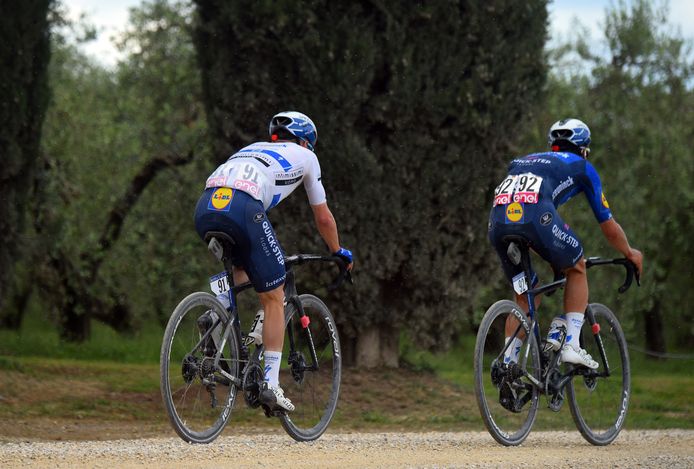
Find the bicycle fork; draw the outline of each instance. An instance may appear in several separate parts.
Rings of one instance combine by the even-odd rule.
[[[602,376],[609,377],[610,375],[610,369],[608,360],[605,351],[602,339],[600,333],[600,324],[596,320],[590,305],[588,305],[585,312],[585,315],[591,328],[591,331],[596,342],[603,364],[604,368],[604,372],[599,374]]]
[[[308,315],[306,315],[300,300],[297,296],[295,296],[289,300],[296,308],[299,314],[299,319],[303,330],[307,336],[312,365],[308,366],[304,364],[297,364],[301,367],[298,371],[316,371],[319,369],[318,360],[311,331],[309,327],[310,319]],[[296,361],[297,359],[296,355],[298,354],[296,348],[293,328],[289,324],[287,330],[290,347],[290,355],[288,359],[292,366],[292,360]]]

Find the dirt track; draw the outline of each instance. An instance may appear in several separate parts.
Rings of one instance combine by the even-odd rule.
[[[173,438],[103,441],[43,442],[16,441],[0,443],[0,467],[116,468],[145,467],[149,469],[179,467],[183,468],[210,467],[317,467],[321,468],[408,467],[639,467],[694,468],[694,431],[667,430],[663,431],[626,431],[609,447],[596,448],[586,443],[577,432],[533,432],[522,446],[514,448],[500,447],[485,433],[357,433],[327,434],[315,443],[299,444],[282,434],[225,436],[208,446],[192,446]]]

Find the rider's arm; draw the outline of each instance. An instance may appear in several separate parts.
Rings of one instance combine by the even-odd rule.
[[[631,248],[628,241],[625,233],[619,224],[612,218],[600,224],[601,229],[605,237],[612,247],[621,252],[624,256],[635,264],[638,270],[639,274],[642,272],[642,266],[643,256],[641,252],[636,249]]]
[[[351,252],[342,248],[339,243],[339,238],[335,220],[327,204],[326,200],[325,191],[322,185],[320,167],[315,156],[312,161],[308,166],[307,172],[304,178],[304,184],[314,216],[315,223],[320,234],[332,254],[336,254],[349,262],[348,269],[352,268],[352,256]]]
[[[590,162],[586,161],[585,166],[584,192],[593,211],[598,223],[602,223],[612,218],[612,215],[607,200],[604,195],[600,178],[597,172]]]
[[[348,261],[351,261],[352,256],[351,252],[341,248],[339,240],[336,222],[326,202],[318,205],[311,205],[313,212],[316,225],[321,236],[328,246],[331,253],[336,254]],[[351,271],[354,262],[350,262],[346,268]]]
[[[326,202],[318,205],[311,205],[313,211],[315,223],[321,236],[326,243],[331,253],[337,252],[340,248],[338,233],[335,220]]]
[[[586,174],[587,178],[585,194],[604,235],[613,248],[617,250],[636,265],[639,275],[642,271],[642,263],[643,257],[641,252],[630,247],[625,233],[619,224],[613,219],[608,202],[603,192],[601,181],[597,172],[590,162],[586,162]]]

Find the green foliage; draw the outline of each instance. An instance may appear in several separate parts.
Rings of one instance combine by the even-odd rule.
[[[195,270],[196,260],[182,259],[194,241],[190,222],[195,195],[202,173],[197,173],[194,164],[188,172],[166,169],[167,165],[186,163],[179,155],[205,152],[199,143],[206,129],[199,102],[199,76],[189,35],[189,20],[184,5],[155,1],[132,11],[131,26],[124,35],[120,46],[129,53],[114,71],[107,70],[81,55],[70,40],[55,41],[51,75],[54,97],[48,116],[43,144],[47,157],[41,192],[53,203],[36,206],[33,215],[36,230],[51,262],[41,268],[42,298],[46,306],[54,308],[63,328],[76,327],[65,323],[65,317],[87,320],[86,330],[71,335],[78,340],[88,335],[88,317],[96,317],[123,331],[135,329],[139,322],[148,322],[169,312],[180,293],[180,284],[191,285],[191,275],[175,275],[185,262],[187,274]]]
[[[644,253],[645,274],[642,287],[619,297],[614,293],[624,273],[591,271],[591,298],[613,306],[635,344],[647,338],[653,348],[658,341],[648,334],[658,334],[659,320],[663,322],[666,338],[674,339],[671,345],[689,349],[694,343],[694,319],[690,294],[693,250],[689,235],[694,228],[694,192],[691,183],[694,177],[694,158],[691,151],[694,123],[692,82],[694,66],[690,43],[679,37],[666,22],[666,11],[642,0],[628,7],[622,2],[607,13],[604,42],[610,48],[608,57],[590,54],[590,48],[580,42],[571,46],[589,66],[590,75],[554,76],[549,83],[547,107],[538,120],[531,139],[542,141],[548,126],[560,117],[575,116],[587,122],[593,133],[591,160],[600,173],[605,191],[615,218],[624,227],[632,245]],[[582,237],[588,255],[617,256],[603,239],[586,204],[572,204],[565,209],[565,217]]]
[[[265,139],[267,122],[275,112],[293,108],[309,114],[319,127],[318,153],[329,203],[336,216],[343,244],[354,249],[356,256],[356,287],[339,292],[340,302],[334,309],[344,337],[354,337],[365,327],[384,325],[408,329],[423,347],[445,347],[460,328],[478,288],[497,267],[490,260],[486,239],[487,197],[501,167],[501,159],[517,131],[510,131],[536,102],[545,77],[542,49],[545,40],[546,2],[438,2],[412,3],[299,2],[242,1],[234,2],[198,0],[200,22],[194,36],[203,73],[204,98],[215,151],[210,169],[244,144]],[[294,197],[270,214],[287,251],[316,251],[321,244],[311,223],[309,208],[302,197]],[[317,276],[305,285],[315,289],[328,278]]]

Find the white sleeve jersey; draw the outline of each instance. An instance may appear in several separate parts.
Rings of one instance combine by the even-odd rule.
[[[215,187],[230,187],[247,193],[262,203],[266,211],[275,206],[293,192],[302,180],[311,205],[317,205],[326,202],[325,192],[321,180],[321,172],[317,157],[312,151],[292,142],[257,142],[247,146],[234,154],[211,174],[206,181],[206,188]]]

